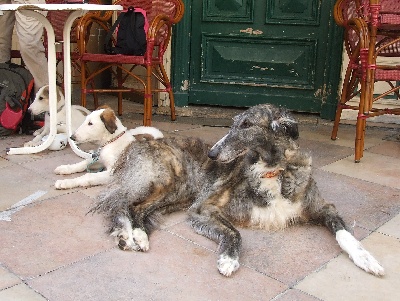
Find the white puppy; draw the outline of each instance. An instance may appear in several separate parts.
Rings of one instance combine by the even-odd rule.
[[[41,144],[44,136],[49,134],[50,130],[49,100],[49,86],[42,86],[38,91],[32,104],[30,105],[29,110],[33,115],[37,115],[46,112],[45,117],[45,122],[43,127],[35,131],[33,134],[36,137],[30,141],[25,143],[24,146],[36,146]],[[65,99],[61,90],[58,86],[57,89],[57,133],[67,133],[66,124]],[[86,116],[90,114],[90,111],[83,107],[74,104],[71,108],[71,122],[72,120],[71,128],[73,133],[82,123],[85,120]]]
[[[104,165],[105,170],[94,173],[89,172],[79,177],[71,179],[57,180],[55,184],[55,189],[67,189],[71,188],[92,186],[105,184],[110,182],[113,171],[113,167],[120,155],[128,145],[137,140],[135,137],[142,136],[152,139],[156,139],[163,138],[163,134],[156,128],[143,126],[128,130],[116,116],[112,109],[105,107],[94,111],[88,115],[83,123],[74,133],[71,137],[76,143],[95,142],[100,146],[99,151],[95,154],[93,159],[87,159],[75,164],[65,165],[58,166],[55,170],[55,174],[72,174],[86,171],[90,165],[98,160]]]

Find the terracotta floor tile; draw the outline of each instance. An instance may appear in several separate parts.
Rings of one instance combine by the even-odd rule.
[[[0,168],[0,174],[1,178],[0,185],[0,210],[4,210],[9,208],[22,200],[31,196],[35,199],[36,193],[44,192],[43,197],[48,197],[53,185],[52,181],[43,177],[20,165],[13,164],[5,170]]]
[[[92,201],[80,193],[73,193],[52,199],[42,201],[26,207],[13,215],[11,222],[1,221],[0,240],[4,246],[0,251],[0,261],[8,267],[15,274],[25,278],[43,274],[99,252],[99,251],[115,246],[107,234],[102,217],[97,215],[86,215]]]
[[[296,289],[291,289],[287,291],[273,299],[275,301],[318,301],[321,300],[317,298],[309,295]]]
[[[214,254],[202,248],[168,233],[161,231],[154,233],[151,242],[149,253],[126,252],[115,249],[85,259],[85,260],[49,274],[27,281],[30,285],[51,300],[117,300],[121,301],[126,300],[238,300],[239,296],[241,300],[268,300],[286,289],[283,284],[266,276],[245,267],[240,270],[232,278],[227,278],[219,274],[216,268],[214,260]]]
[[[378,227],[377,232],[392,236],[398,239],[400,239],[400,215],[397,215],[392,219],[379,228]]]
[[[334,204],[349,226],[358,225],[365,227],[370,230],[374,230],[395,216],[400,212],[399,198],[400,194],[400,190],[376,184],[350,177],[325,171],[325,167],[324,170],[314,170],[314,176],[322,196],[326,201]]]
[[[354,157],[350,156],[322,168],[324,170],[343,175],[386,186],[400,189],[400,159],[379,155],[365,151],[360,163],[354,163]]]
[[[369,148],[368,151],[369,152],[395,158],[400,159],[400,143],[398,140],[397,142],[393,141],[383,141],[382,143],[376,146]]]
[[[8,288],[17,284],[21,283],[21,279],[6,269],[5,267],[1,266],[0,267],[0,290],[7,288]]]
[[[42,296],[38,293],[28,287],[28,286],[24,284],[21,284],[14,286],[7,289],[3,290],[0,291],[0,300],[5,301],[46,301],[47,299]]]
[[[374,233],[362,242],[365,247],[377,258],[384,267],[386,272],[385,276],[381,278],[373,276],[363,271],[354,265],[349,265],[345,262],[348,261],[347,255],[343,254],[333,260],[323,269],[310,275],[297,285],[296,288],[323,300],[327,301],[346,300],[351,301],[368,300],[383,300],[387,301],[400,299],[400,290],[398,289],[400,285],[400,257],[398,256],[400,252],[400,243],[397,239],[380,234]]]

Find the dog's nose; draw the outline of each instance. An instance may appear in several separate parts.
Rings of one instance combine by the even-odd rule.
[[[72,141],[76,141],[76,138],[74,134],[70,136],[70,138]]]
[[[216,149],[212,148],[211,148],[208,153],[208,157],[213,160],[216,160],[218,158],[219,154],[219,153]]]

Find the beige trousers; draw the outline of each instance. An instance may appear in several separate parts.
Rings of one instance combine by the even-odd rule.
[[[34,78],[36,91],[41,87],[48,84],[48,74],[47,59],[45,55],[45,51],[42,40],[43,30],[43,26],[40,22],[33,18],[23,16],[21,13],[12,11],[3,11],[0,15],[0,64],[10,60],[10,52],[12,45],[12,37],[14,25],[16,30],[22,58],[26,66],[29,70]],[[0,4],[39,3],[45,3],[45,0],[0,0]]]

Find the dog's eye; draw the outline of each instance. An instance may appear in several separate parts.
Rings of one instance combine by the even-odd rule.
[[[244,120],[241,124],[240,127],[246,129],[244,128],[248,128],[252,125],[251,124],[248,120]]]
[[[39,100],[43,100],[43,96],[42,98],[40,95]]]
[[[91,126],[92,124],[91,120],[90,122],[89,120],[88,125]]]

